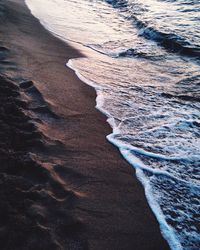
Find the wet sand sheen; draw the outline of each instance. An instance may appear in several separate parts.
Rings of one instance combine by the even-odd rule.
[[[6,182],[8,193],[1,187],[1,196],[4,206],[1,210],[1,217],[7,218],[1,226],[1,241],[5,250],[24,249],[41,249],[45,250],[56,249],[100,249],[109,250],[114,249],[159,250],[169,249],[167,244],[160,234],[159,227],[146,202],[142,188],[134,176],[134,170],[122,158],[117,149],[107,142],[105,136],[111,132],[105,117],[94,108],[96,95],[94,90],[83,83],[75,76],[74,72],[65,66],[68,59],[82,56],[79,52],[56,38],[43,28],[37,20],[32,16],[22,0],[3,0],[1,4],[2,8],[1,29],[3,44],[10,50],[5,59],[13,65],[1,66],[1,71],[14,80],[2,78],[0,83],[9,84],[8,89],[16,88],[17,93],[12,102],[21,112],[14,112],[14,117],[8,123],[12,130],[21,132],[17,135],[19,148],[15,148],[15,143],[8,143],[8,152],[14,152],[15,156],[13,161],[19,160],[17,164],[7,166],[5,160],[5,167],[1,169],[2,183]],[[24,105],[18,103],[19,99],[24,101]],[[16,196],[10,194],[17,190]],[[21,123],[25,126],[17,129]],[[5,151],[1,155],[1,163],[3,158]],[[5,103],[5,97],[0,103]],[[7,158],[12,157],[8,153]]]

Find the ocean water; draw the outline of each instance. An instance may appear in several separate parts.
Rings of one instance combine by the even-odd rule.
[[[119,148],[122,155],[136,170],[137,177],[143,185],[148,202],[160,225],[161,232],[173,250],[200,250],[200,244],[200,0],[194,0],[63,0],[26,0],[27,5],[44,26],[56,36],[76,47],[84,53],[87,57],[69,60],[66,65],[74,70],[79,78],[96,89],[97,95],[97,108],[108,116],[108,121],[113,129],[113,133],[107,136],[108,140]]]

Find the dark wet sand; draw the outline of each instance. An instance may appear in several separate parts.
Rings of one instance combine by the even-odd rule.
[[[110,144],[105,138],[111,131],[104,116],[95,109],[95,91],[80,81],[71,70],[65,67],[67,59],[82,56],[79,52],[56,38],[43,28],[37,20],[32,16],[22,0],[1,0],[0,5],[0,30],[1,34],[0,43],[0,161],[0,249],[5,250],[50,250],[83,249],[106,250],[164,250],[169,248],[159,231],[159,226],[146,202],[143,189],[135,177],[133,168],[123,159],[116,148]]]

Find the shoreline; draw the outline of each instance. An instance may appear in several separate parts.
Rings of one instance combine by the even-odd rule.
[[[25,79],[33,82],[50,111],[40,112],[35,115],[44,121],[37,126],[49,140],[46,146],[51,148],[43,152],[43,167],[51,172],[58,183],[73,194],[72,202],[65,199],[64,204],[58,204],[62,210],[66,205],[67,209],[62,216],[68,218],[69,214],[77,220],[75,230],[71,236],[65,229],[70,241],[64,243],[63,239],[56,239],[61,236],[52,230],[54,226],[53,221],[50,230],[55,233],[55,240],[59,242],[58,249],[73,249],[72,244],[79,249],[134,249],[138,250],[147,249],[158,250],[170,249],[160,233],[159,226],[147,204],[142,186],[135,177],[134,170],[122,157],[117,149],[106,141],[106,135],[112,131],[106,121],[106,117],[95,109],[95,90],[80,81],[73,71],[65,66],[67,59],[81,57],[80,53],[63,42],[54,37],[40,25],[39,21],[32,16],[22,0],[2,1],[7,11],[4,26],[0,31],[5,34],[4,43],[8,45],[12,55],[12,59],[17,65],[14,73],[12,69],[5,73],[14,79]],[[55,114],[60,118],[55,120],[48,112]],[[49,147],[57,142],[56,147]],[[62,238],[67,237],[63,231]],[[47,204],[46,210],[50,209]],[[55,224],[57,218],[55,213]]]

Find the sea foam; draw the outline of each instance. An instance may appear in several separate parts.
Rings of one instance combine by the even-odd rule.
[[[118,147],[123,157],[136,169],[136,173],[137,177],[144,186],[145,194],[149,204],[157,219],[160,225],[161,231],[164,237],[168,242],[172,250],[181,250],[183,249],[178,240],[172,228],[167,224],[164,216],[158,204],[154,198],[151,191],[151,187],[149,184],[148,179],[144,177],[143,171],[144,169],[149,171],[149,168],[138,158],[134,156],[129,152],[132,150],[137,150],[152,156],[159,157],[165,157],[163,156],[145,152],[141,149],[137,149],[130,145],[124,144],[119,141],[114,139],[114,135],[120,133],[120,131],[115,123],[115,119],[103,108],[104,100],[103,95],[101,95],[100,90],[98,85],[88,80],[80,74],[78,70],[73,65],[73,60],[77,59],[70,59],[66,65],[74,71],[78,78],[88,85],[92,87],[96,90],[97,95],[96,102],[96,108],[101,112],[107,116],[107,121],[113,129],[113,133],[107,136],[108,141],[110,141],[114,146]],[[159,174],[159,171],[153,171]]]

